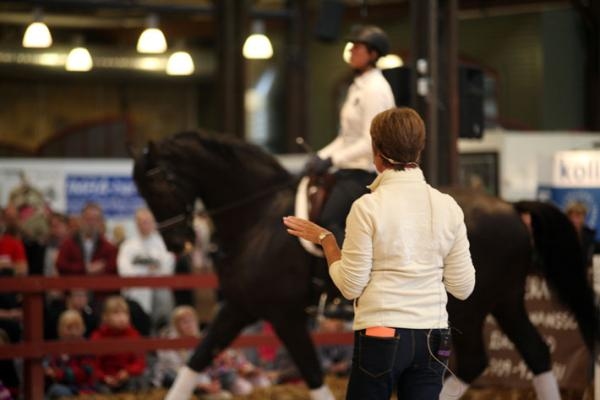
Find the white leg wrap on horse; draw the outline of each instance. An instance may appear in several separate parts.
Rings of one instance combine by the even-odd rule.
[[[310,390],[310,399],[313,400],[335,400],[335,398],[328,386],[324,384],[319,388]]]
[[[178,372],[177,377],[166,396],[164,400],[188,400],[190,399],[197,384],[198,378],[198,373],[197,373],[188,367],[184,365]]]
[[[460,399],[469,388],[469,384],[462,381],[453,375],[444,381],[444,383],[439,398],[441,400],[455,400]]]
[[[533,384],[538,400],[560,400],[561,396],[556,378],[552,371],[548,371],[533,377]]]

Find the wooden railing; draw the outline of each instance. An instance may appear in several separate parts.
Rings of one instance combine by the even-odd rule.
[[[216,288],[219,282],[214,274],[192,274],[162,277],[79,276],[75,277],[26,277],[0,278],[0,293],[15,292],[23,296],[23,333],[21,342],[0,347],[0,358],[24,358],[23,378],[24,398],[28,400],[42,400],[44,395],[44,371],[41,363],[45,356],[59,354],[101,354],[125,352],[145,352],[160,349],[171,348],[175,349],[195,347],[199,341],[195,339],[141,338],[137,339],[107,339],[93,342],[93,347],[88,340],[77,342],[45,341],[43,335],[44,293],[50,290],[66,290],[75,288],[97,291],[113,291],[128,287],[142,287],[180,289],[199,288]],[[265,345],[281,346],[279,340],[273,335],[242,335],[233,343],[231,347],[251,347]],[[320,333],[312,335],[315,344],[350,344],[353,340],[352,333]]]

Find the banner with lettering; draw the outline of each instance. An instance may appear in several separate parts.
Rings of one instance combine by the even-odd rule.
[[[131,176],[132,166],[132,160],[100,159],[73,160],[43,159],[0,159],[0,204],[6,204],[11,192],[16,188],[22,185],[24,180],[42,193],[49,207],[54,211],[71,214],[79,214],[83,205],[89,201],[97,202],[104,210],[107,226],[107,231],[109,235],[115,225],[125,228],[127,236],[133,235],[136,230],[133,218],[136,209],[145,203],[139,195]]]
[[[130,176],[98,175],[81,175],[67,174],[66,179],[66,192],[67,214],[78,214],[86,202],[92,201],[100,205],[102,208],[106,217],[115,218],[130,217],[134,215],[136,209],[143,206],[144,202],[138,194],[135,184]]]
[[[591,360],[578,329],[578,325],[571,313],[559,303],[550,291],[544,279],[539,276],[531,275],[527,278],[525,301],[530,320],[540,333],[550,348],[553,371],[557,378],[560,387],[564,389],[584,390],[589,383],[592,375]],[[531,388],[532,374],[510,340],[504,334],[490,315],[484,325],[484,339],[488,346],[489,365],[485,372],[473,385],[478,386],[500,386],[516,388]]]
[[[596,240],[600,242],[600,150],[576,150],[557,152],[553,159],[551,182],[542,182],[538,188],[538,199],[551,201],[563,210],[572,202],[581,202],[587,207],[586,225],[596,230]]]

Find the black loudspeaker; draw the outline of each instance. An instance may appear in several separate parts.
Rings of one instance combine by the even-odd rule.
[[[484,130],[484,78],[483,71],[479,68],[467,66],[459,66],[459,92],[460,114],[459,137],[468,138],[481,138]]]
[[[482,138],[484,127],[484,112],[483,108],[484,92],[484,78],[483,71],[479,68],[468,66],[459,66],[459,100],[460,114],[459,137],[470,138]],[[396,106],[411,106],[411,80],[412,70],[408,67],[400,67],[383,70],[383,74],[391,86],[394,95]]]
[[[411,106],[411,85],[410,85],[412,70],[408,67],[395,67],[397,68],[386,69],[382,71],[384,76],[390,85],[395,99],[395,103],[397,107],[406,106]]]
[[[340,33],[340,28],[344,10],[344,4],[342,0],[323,0],[322,3],[320,13],[316,24],[315,33],[317,38],[323,41],[336,41]]]

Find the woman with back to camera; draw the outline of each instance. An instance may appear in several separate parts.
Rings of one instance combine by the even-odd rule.
[[[285,217],[284,222],[289,233],[322,246],[328,263],[330,276],[345,298],[354,300],[355,316],[353,326],[355,333],[353,361],[346,399],[389,399],[395,384],[400,399],[438,399],[449,353],[448,315],[446,310],[447,292],[459,299],[466,299],[474,289],[475,277],[462,210],[453,199],[428,185],[418,163],[425,144],[425,126],[419,115],[410,108],[393,108],[377,115],[373,120],[370,131],[375,165],[379,175],[369,187],[371,191],[354,202],[347,219],[345,240],[341,252],[334,236],[319,225],[296,217]]]

